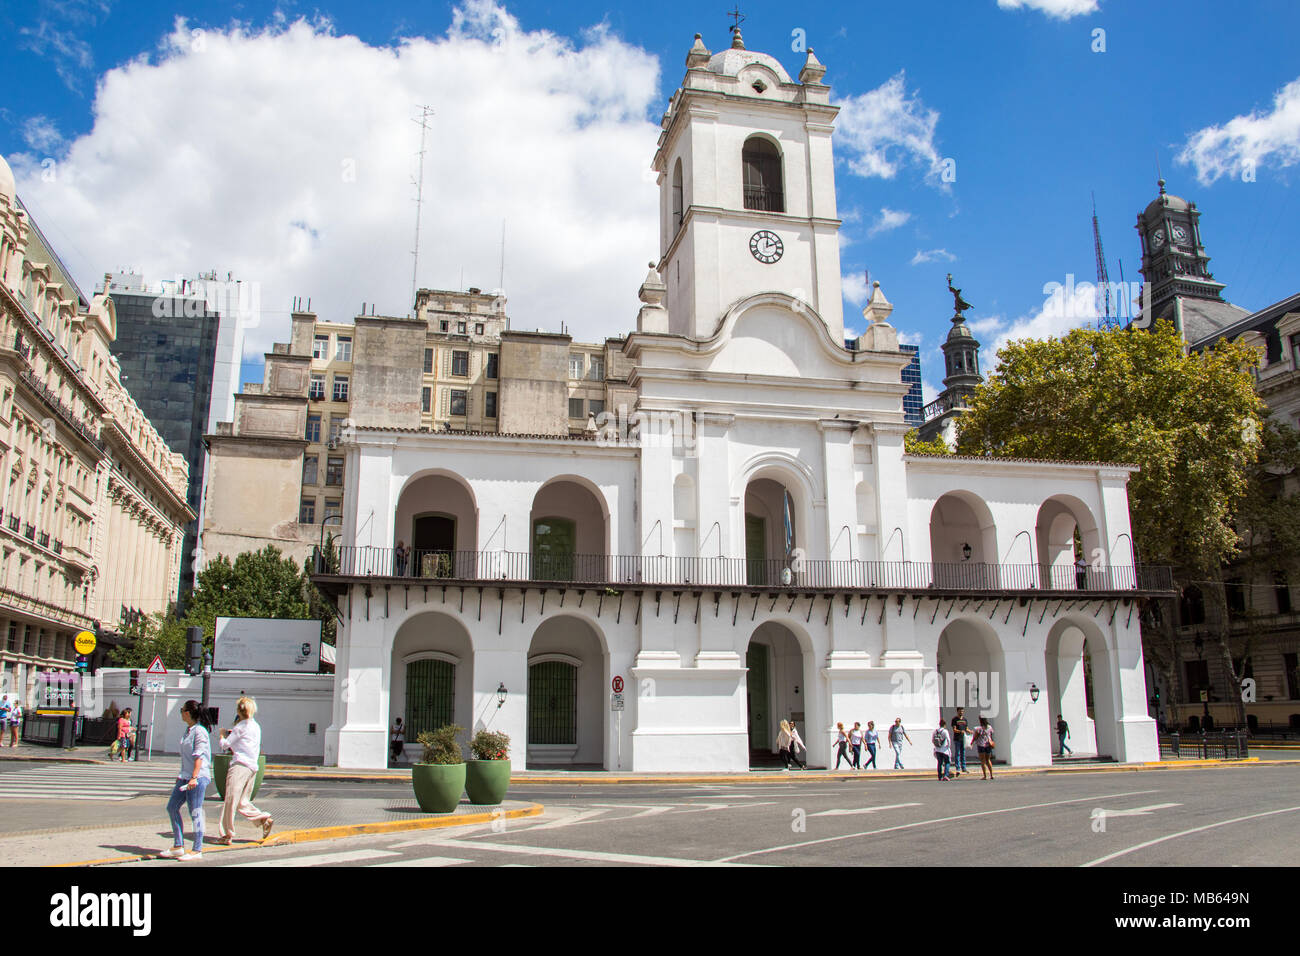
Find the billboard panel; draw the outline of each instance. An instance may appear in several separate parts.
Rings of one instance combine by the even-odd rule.
[[[241,670],[275,672],[298,672],[315,673],[319,671],[321,635],[321,622],[317,620],[295,620],[217,617],[215,631],[214,670]]]

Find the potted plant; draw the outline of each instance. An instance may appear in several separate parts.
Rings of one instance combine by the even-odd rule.
[[[213,765],[213,782],[216,786],[220,798],[224,800],[225,794],[225,784],[232,756],[230,753],[214,753],[212,757]],[[264,776],[266,764],[266,754],[259,754],[258,761],[258,770],[255,777],[253,789],[248,799],[253,800],[257,797]]]
[[[412,767],[412,781],[417,801],[421,809],[427,812],[449,813],[455,810],[465,787],[466,771],[461,747],[456,738],[464,729],[456,725],[445,725],[435,730],[421,732],[417,738],[423,749],[421,760]]]
[[[510,737],[505,733],[479,730],[470,741],[470,749],[474,758],[466,766],[465,788],[470,803],[477,805],[497,805],[502,802],[509,786],[511,767],[509,756]]]

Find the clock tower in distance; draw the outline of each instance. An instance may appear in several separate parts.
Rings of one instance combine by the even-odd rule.
[[[1161,318],[1174,319],[1173,308],[1176,298],[1222,302],[1223,284],[1215,281],[1208,268],[1209,258],[1202,243],[1199,221],[1200,213],[1195,203],[1166,193],[1165,180],[1158,182],[1159,194],[1138,217],[1137,227],[1142,247],[1142,274],[1150,294],[1151,316],[1144,315],[1138,326],[1144,327]]]
[[[687,73],[664,115],[654,165],[660,188],[661,252],[656,268],[666,289],[667,332],[697,339],[710,339],[729,306],[750,296],[766,292],[784,292],[806,303],[825,322],[835,342],[844,342],[838,231],[831,136],[838,108],[829,104],[829,87],[821,82],[825,71],[810,48],[796,83],[773,56],[747,50],[737,28],[728,49],[713,55],[697,35],[686,60]]]

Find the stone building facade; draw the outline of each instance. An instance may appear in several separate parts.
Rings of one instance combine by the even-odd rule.
[[[183,458],[171,451],[126,391],[110,347],[116,335],[115,305],[107,293],[85,296],[17,197],[12,172],[0,158],[0,496],[0,667],[10,687],[25,687],[37,670],[70,670],[76,665],[72,637],[81,630],[114,631],[131,613],[163,611],[176,595],[184,525],[195,516],[186,504],[187,467]]]

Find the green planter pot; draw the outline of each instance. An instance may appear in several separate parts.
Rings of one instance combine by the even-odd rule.
[[[471,760],[466,765],[465,789],[470,803],[476,805],[498,805],[504,800],[510,782],[511,764],[509,760]]]
[[[231,753],[213,755],[213,780],[220,798],[224,800],[227,775],[232,758]],[[266,761],[265,755],[259,755],[258,762],[258,771],[255,778],[252,792],[249,799],[254,800],[258,795],[265,771]]]
[[[466,782],[466,765],[462,763],[445,765],[429,764],[415,764],[412,768],[412,782],[416,798],[421,810],[426,812],[447,813],[454,811],[458,805]]]

